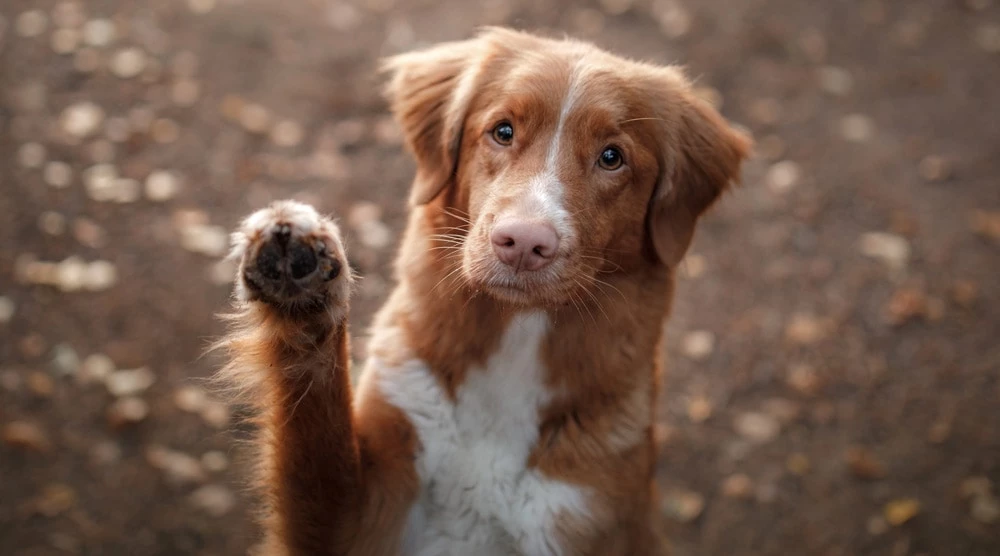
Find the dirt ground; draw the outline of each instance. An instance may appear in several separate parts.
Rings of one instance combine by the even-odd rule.
[[[5,0],[0,5],[0,546],[2,554],[241,554],[256,539],[240,454],[248,432],[239,407],[229,407],[205,384],[219,360],[203,351],[223,329],[213,315],[227,308],[231,267],[220,262],[226,235],[238,218],[272,199],[294,196],[341,215],[352,247],[352,265],[366,278],[353,306],[353,329],[359,337],[385,294],[413,167],[376,91],[375,62],[382,55],[469,35],[476,25],[491,23],[576,35],[631,57],[686,64],[704,94],[758,138],[758,156],[746,166],[744,185],[706,218],[682,270],[675,311],[668,324],[668,379],[660,416],[663,522],[678,555],[1000,555],[1000,133],[1000,5],[990,0],[822,1],[624,0],[570,1],[238,0]]]

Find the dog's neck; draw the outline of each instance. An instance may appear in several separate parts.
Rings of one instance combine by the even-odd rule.
[[[462,223],[450,222],[440,207],[428,206],[412,211],[397,263],[399,286],[379,317],[384,324],[388,319],[402,327],[408,349],[432,368],[451,395],[463,382],[469,369],[483,364],[495,350],[513,318],[530,311],[545,311],[550,323],[543,350],[549,386],[568,395],[631,390],[636,384],[651,381],[657,365],[663,322],[668,312],[673,289],[673,277],[670,271],[650,264],[628,272],[610,272],[601,276],[608,286],[592,297],[585,295],[573,302],[546,308],[518,307],[498,301],[488,294],[469,288],[461,274],[459,255],[448,249],[437,249],[432,235]]]

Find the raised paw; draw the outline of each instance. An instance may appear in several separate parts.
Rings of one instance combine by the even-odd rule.
[[[345,252],[337,226],[329,219],[322,216],[310,205],[287,200],[275,202],[245,219],[233,238],[233,256],[240,260],[236,291],[238,297],[245,301],[260,301],[290,314],[328,311],[343,315],[346,311],[352,280],[350,269],[346,265]]]

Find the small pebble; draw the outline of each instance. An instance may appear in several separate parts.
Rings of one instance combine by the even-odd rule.
[[[983,24],[976,29],[974,35],[974,42],[984,51],[991,54],[1000,53],[1000,25],[994,24]]]
[[[995,241],[1000,241],[1000,211],[976,210],[972,212],[970,219],[970,227],[973,232],[985,238]]]
[[[809,345],[814,344],[824,339],[828,333],[826,323],[811,315],[803,313],[797,313],[792,316],[786,325],[785,330],[785,338],[792,343],[802,345]]]
[[[163,472],[173,482],[184,484],[204,482],[207,476],[198,459],[181,452],[157,445],[152,445],[145,452],[146,460],[151,466]]]
[[[50,46],[55,53],[61,55],[65,55],[73,53],[79,45],[81,40],[81,35],[79,31],[75,29],[64,28],[54,31],[50,39]]]
[[[753,496],[754,486],[750,477],[742,473],[737,473],[726,478],[722,484],[722,491],[723,495],[730,498],[743,499],[748,499]]]
[[[959,493],[962,498],[967,499],[980,496],[990,496],[993,486],[992,482],[989,477],[983,476],[971,476],[963,480],[959,486]]]
[[[116,28],[112,21],[105,19],[94,19],[86,22],[83,27],[82,31],[84,43],[90,46],[97,47],[104,47],[110,45],[116,39]]]
[[[56,27],[61,28],[77,28],[85,21],[85,15],[82,6],[79,2],[67,0],[58,3],[53,7],[52,14],[52,20]]]
[[[224,453],[216,450],[205,452],[201,457],[201,463],[204,468],[209,471],[215,473],[221,472],[227,469],[229,465],[228,459]]]
[[[97,105],[88,101],[83,101],[72,105],[66,108],[60,116],[60,120],[63,130],[73,137],[81,139],[89,136],[98,131],[104,119],[104,110]]]
[[[658,22],[661,32],[671,39],[677,39],[682,37],[687,34],[690,29],[692,22],[692,17],[690,12],[677,0],[656,0],[653,4],[652,9],[653,15]]]
[[[806,396],[814,396],[818,393],[821,384],[816,370],[810,365],[801,363],[791,365],[787,372],[785,381],[787,385],[800,394]]]
[[[939,183],[948,180],[951,176],[951,166],[948,160],[941,156],[935,155],[929,155],[921,160],[918,167],[918,172],[924,180],[930,183]]]
[[[840,132],[842,137],[850,142],[863,143],[868,141],[874,136],[875,127],[873,121],[868,116],[861,114],[851,114],[843,118],[840,123]]]
[[[174,396],[174,402],[178,409],[186,412],[197,413],[201,411],[206,406],[206,396],[204,391],[200,388],[192,386],[184,386],[175,391]]]
[[[873,515],[866,521],[866,530],[873,536],[879,536],[887,532],[889,528],[889,525],[885,518],[881,515]]]
[[[73,227],[73,234],[75,239],[82,245],[92,248],[99,248],[104,246],[107,242],[107,234],[98,224],[89,218],[82,217],[74,220]]]
[[[154,384],[156,376],[147,366],[134,369],[128,370],[118,370],[111,373],[105,378],[105,384],[109,392],[116,397],[123,397],[136,395],[146,390]]]
[[[211,516],[216,518],[221,517],[228,513],[235,507],[236,503],[235,497],[226,487],[219,485],[205,485],[192,493],[189,498],[190,502],[196,507],[206,512]]]
[[[662,511],[669,517],[681,523],[690,523],[699,517],[703,511],[705,506],[705,499],[701,494],[691,491],[670,491],[663,497],[662,506]]]
[[[242,106],[239,112],[238,119],[243,128],[249,132],[261,134],[267,133],[272,123],[272,118],[268,110],[260,104],[248,103]]]
[[[80,290],[83,286],[87,266],[79,257],[71,256],[56,265],[55,270],[55,281],[54,285],[64,292],[74,292]]]
[[[778,101],[773,98],[761,98],[753,101],[748,108],[748,114],[751,119],[758,124],[763,125],[773,125],[778,122],[781,112],[781,107]]]
[[[115,196],[115,188],[118,177],[118,172],[116,167],[110,164],[97,164],[88,168],[82,172],[81,177],[89,197],[96,201],[111,201]]]
[[[110,63],[110,68],[113,74],[120,78],[125,79],[136,77],[145,69],[147,61],[145,53],[137,47],[128,47],[117,51],[112,57]]]
[[[61,189],[69,186],[72,180],[72,169],[69,164],[59,161],[50,161],[45,164],[42,175],[44,181],[51,187]]]
[[[181,246],[186,250],[212,257],[220,257],[226,254],[229,242],[229,238],[225,229],[219,226],[195,224],[182,227],[180,240]]]
[[[890,501],[883,508],[883,514],[887,522],[892,526],[899,526],[904,524],[918,515],[921,509],[921,505],[918,500],[911,498],[903,498]]]
[[[777,438],[781,427],[779,422],[773,417],[764,413],[754,412],[746,412],[739,415],[734,419],[733,424],[734,430],[746,439],[756,443],[764,443],[769,442]]]
[[[136,424],[145,420],[149,415],[150,411],[149,404],[141,398],[128,396],[118,399],[110,406],[107,412],[107,418],[110,425],[114,427],[122,427]]]
[[[0,324],[6,324],[11,321],[16,311],[16,305],[13,300],[6,296],[0,296]]]
[[[687,414],[690,421],[696,424],[702,423],[711,417],[713,410],[713,406],[710,399],[703,395],[698,395],[691,398],[687,407]]]
[[[215,401],[208,401],[199,413],[203,421],[214,428],[221,429],[227,427],[230,421],[230,412],[228,406],[223,403]]]
[[[17,157],[19,164],[25,168],[34,169],[40,168],[45,162],[46,154],[46,149],[42,144],[35,142],[28,142],[20,146],[18,150]]]
[[[715,337],[712,332],[705,330],[697,330],[686,333],[682,341],[682,352],[689,358],[696,361],[702,361],[708,358],[713,352],[715,343]]]
[[[19,36],[27,38],[36,37],[44,33],[48,26],[48,17],[44,11],[35,9],[27,11],[20,14],[15,21],[15,31]]]
[[[55,384],[52,378],[48,374],[38,371],[29,373],[25,382],[30,392],[36,396],[42,398],[47,398],[51,397],[55,389]]]
[[[212,11],[216,5],[216,0],[187,0],[188,5],[192,12],[203,15]]]
[[[782,194],[786,193],[792,189],[798,184],[802,172],[799,164],[793,161],[785,160],[775,163],[770,167],[765,175],[764,180],[770,190],[777,194]]]
[[[60,236],[66,233],[66,217],[54,211],[48,210],[38,216],[38,229],[51,236]]]
[[[114,362],[110,357],[102,353],[95,353],[86,357],[81,364],[80,370],[77,376],[78,381],[84,384],[103,383],[116,369]]]
[[[882,260],[892,269],[901,270],[906,267],[910,253],[910,247],[905,238],[897,235],[881,232],[871,232],[862,235],[860,243],[861,253],[866,256]]]
[[[296,122],[291,120],[281,120],[271,129],[270,136],[271,141],[276,145],[280,147],[296,147],[302,142],[304,135],[303,127]]]
[[[5,444],[17,448],[38,452],[48,452],[52,446],[47,434],[38,424],[26,421],[14,421],[4,425],[1,435]]]
[[[54,517],[64,513],[74,507],[77,502],[77,495],[75,490],[67,485],[59,483],[53,483],[43,487],[41,494],[30,502],[30,507],[33,512],[47,517]]]
[[[346,32],[357,28],[362,19],[361,13],[358,9],[347,2],[339,1],[333,1],[328,3],[326,14],[326,21],[336,30],[342,32]]]
[[[76,351],[68,344],[62,343],[53,347],[51,361],[52,372],[58,376],[71,376],[76,374],[80,365],[80,361]]]
[[[995,497],[989,496],[978,496],[973,499],[970,509],[970,515],[976,520],[985,524],[993,524],[1000,520],[1000,503]]]
[[[238,264],[237,262],[229,259],[223,259],[214,263],[209,267],[208,276],[211,283],[221,286],[230,286],[236,273]],[[367,283],[372,280],[369,279],[364,281]]]
[[[103,291],[111,288],[117,283],[118,279],[117,269],[114,264],[108,261],[98,260],[90,263],[87,267],[84,278],[84,288],[91,291]]]
[[[176,175],[172,172],[164,170],[157,170],[150,173],[145,182],[145,193],[147,198],[152,201],[159,202],[163,202],[171,199],[175,197],[179,190],[179,181]]]
[[[853,79],[849,71],[843,68],[832,66],[824,66],[818,70],[818,75],[821,89],[826,93],[837,96],[845,96],[850,94],[853,89],[854,84]]]
[[[707,261],[705,257],[696,253],[689,253],[683,260],[682,269],[686,277],[692,279],[696,279],[704,275],[707,269]]]
[[[198,82],[188,79],[183,79],[174,83],[171,88],[171,100],[176,104],[180,106],[187,107],[193,106],[198,100],[200,92],[200,86]]]

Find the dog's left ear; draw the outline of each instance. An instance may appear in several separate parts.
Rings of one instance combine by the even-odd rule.
[[[411,204],[416,205],[430,203],[453,179],[458,160],[462,128],[475,87],[481,42],[478,38],[464,41],[444,43],[425,50],[406,53],[387,58],[382,62],[381,71],[391,76],[383,91],[396,120],[401,127],[405,143],[416,159],[417,171],[410,197]]]
[[[652,197],[647,220],[647,225],[656,256],[662,264],[672,267],[678,264],[686,252],[693,238],[696,221],[734,181],[739,179],[741,163],[751,153],[752,141],[748,135],[731,127],[715,109],[688,91],[677,92],[677,100],[669,103],[664,120],[673,128],[668,136],[664,150],[664,171]]]

